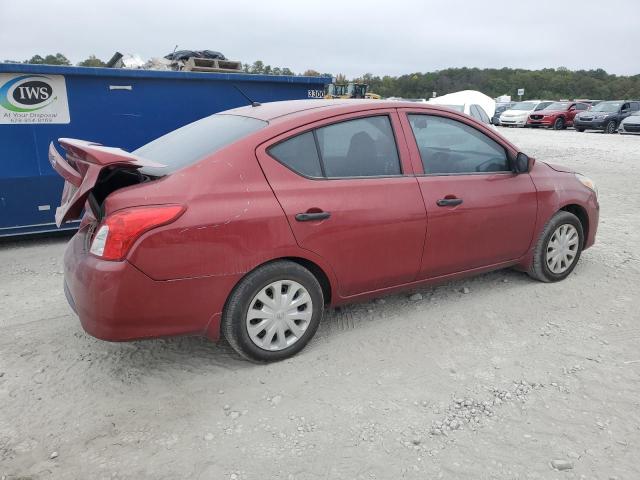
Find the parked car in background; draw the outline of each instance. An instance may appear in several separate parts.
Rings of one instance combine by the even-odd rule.
[[[494,99],[478,91],[467,90],[454,92],[437,97],[431,98],[427,101],[431,104],[439,105],[451,108],[466,114],[486,124],[491,124],[491,118],[495,111],[496,103]]]
[[[581,111],[585,111],[589,109],[589,105],[583,103],[564,101],[559,102],[553,102],[542,109],[534,112],[528,116],[527,127],[546,127],[558,130],[564,129],[569,126],[572,126],[575,115]]]
[[[491,119],[491,123],[496,126],[500,126],[500,122],[499,119],[501,114],[505,111],[511,108],[515,103],[516,102],[510,102],[506,103],[500,103],[496,104],[496,107],[495,112]]]
[[[640,134],[640,110],[633,112],[628,116],[621,121],[617,131],[622,134]]]
[[[441,106],[449,108],[466,114],[470,116],[483,123],[490,125],[492,124],[491,120],[485,111],[480,105],[474,104],[449,105],[443,104],[438,104]]]
[[[533,160],[488,125],[458,112],[430,104],[368,100],[309,100],[256,104],[211,115],[158,138],[131,153],[85,141],[59,138],[66,160],[51,143],[48,159],[66,181],[56,218],[57,224],[82,218],[79,230],[69,243],[64,256],[64,292],[86,331],[95,337],[113,341],[190,334],[218,340],[222,334],[242,356],[260,363],[284,359],[300,351],[315,334],[326,308],[502,268],[515,267],[544,282],[562,281],[573,271],[583,251],[595,242],[599,213],[597,189],[591,180],[568,169]]]
[[[529,100],[527,101],[519,102],[515,104],[509,109],[503,112],[500,116],[499,120],[501,125],[508,126],[525,127],[528,119],[528,116],[535,111],[541,110],[553,102],[551,101]]]
[[[588,111],[579,114],[574,117],[574,127],[577,131],[582,132],[586,130],[601,130],[605,133],[611,134],[616,132],[620,123],[633,113],[640,110],[640,101],[619,100],[615,101],[603,101],[594,106]]]
[[[591,106],[591,107],[594,106],[603,101],[603,100],[582,99],[576,99],[573,101],[580,103],[585,103]]]

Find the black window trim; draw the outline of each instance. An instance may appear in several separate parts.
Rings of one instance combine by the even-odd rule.
[[[317,125],[306,130],[298,132],[274,143],[269,145],[264,149],[268,156],[295,174],[309,180],[331,181],[336,180],[359,180],[393,178],[409,178],[414,176],[413,172],[409,173],[404,171],[402,160],[398,146],[398,141],[391,116],[391,112],[386,111],[381,113],[377,113],[371,114],[371,110],[363,112],[358,112],[363,114],[320,125]],[[396,151],[401,173],[396,175],[381,175],[359,176],[327,177],[326,175],[324,163],[317,138],[316,130],[325,127],[331,126],[350,121],[382,116],[387,117],[393,137]],[[278,159],[269,152],[272,148],[288,140],[308,132],[312,132],[323,177],[317,177],[304,174],[295,170]]]
[[[509,150],[496,140],[487,135],[474,126],[460,120],[443,115],[429,112],[404,111],[408,121],[409,121],[409,115],[413,114],[434,116],[451,120],[457,121],[474,129],[481,134],[492,140],[504,149],[508,164],[510,166],[512,162],[511,156],[509,154]],[[445,173],[416,173],[415,177],[429,177],[452,176],[475,175],[496,175],[500,174],[507,175],[516,175],[512,169],[510,170],[504,170],[488,172],[467,172]],[[416,147],[418,147],[418,143],[413,128],[410,129],[413,136]],[[420,162],[424,171],[424,164],[418,148],[418,153],[420,156]]]

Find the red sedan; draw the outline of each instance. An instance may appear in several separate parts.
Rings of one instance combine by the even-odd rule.
[[[596,188],[589,178],[528,157],[493,129],[461,113],[431,105],[367,100],[308,100],[248,106],[212,115],[165,135],[131,153],[83,141],[60,138],[65,160],[51,144],[50,161],[66,182],[56,217],[58,224],[82,217],[81,227],[68,246],[64,259],[65,291],[85,330],[98,338],[115,341],[198,333],[216,341],[222,334],[240,354],[254,361],[280,360],[299,352],[315,333],[325,308],[501,268],[515,267],[544,282],[563,280],[573,271],[582,251],[595,243],[599,209]]]
[[[557,130],[561,130],[573,125],[574,118],[578,113],[589,109],[591,106],[585,103],[563,101],[565,102],[553,102],[542,110],[536,111],[529,115],[526,124],[529,127],[538,127],[543,126]]]

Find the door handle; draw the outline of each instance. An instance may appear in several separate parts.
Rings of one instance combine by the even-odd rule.
[[[455,206],[459,205],[463,203],[463,199],[457,198],[443,198],[445,199],[440,199],[436,202],[438,206],[442,207],[445,206]]]
[[[295,219],[300,222],[311,221],[323,220],[328,218],[331,216],[330,212],[326,212],[315,212],[299,213],[295,215]]]

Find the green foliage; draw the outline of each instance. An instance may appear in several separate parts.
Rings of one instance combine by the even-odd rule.
[[[43,58],[39,55],[34,55],[30,60],[26,60],[22,63],[33,64],[59,65],[71,65],[71,63],[62,53],[58,53],[54,55],[50,54]]]
[[[78,66],[87,67],[105,67],[106,63],[101,60],[94,55],[90,55],[90,57],[82,61],[77,64]]]
[[[380,94],[384,97],[395,96],[407,98],[430,98],[434,91],[441,95],[467,89],[480,91],[492,97],[506,94],[511,96],[514,100],[518,98],[516,89],[525,88],[523,99],[572,99],[576,98],[609,99],[640,98],[640,75],[630,76],[618,76],[606,73],[603,69],[571,71],[563,67],[556,69],[529,70],[504,68],[499,69],[457,68],[447,69],[435,72],[406,74],[398,77],[363,75],[362,79],[370,85],[370,91]]]
[[[620,76],[609,74],[602,69],[570,71],[565,67],[531,70],[505,68],[497,69],[482,69],[465,67],[422,73],[418,72],[397,76],[379,76],[367,73],[353,80],[369,84],[369,90],[384,97],[429,98],[435,92],[440,95],[467,89],[480,91],[492,97],[509,94],[514,100],[518,98],[516,89],[525,88],[523,99],[570,99],[579,98],[602,99],[640,99],[640,75],[630,76]],[[296,75],[287,67],[266,65],[259,59],[252,64],[244,63],[242,70],[246,73],[280,75]],[[23,63],[57,65],[71,65],[70,61],[60,53],[43,57],[36,55]],[[77,64],[80,66],[101,67],[106,65],[93,54],[87,59]],[[301,75],[310,76],[332,76],[331,73],[321,73],[313,69],[308,69]],[[335,77],[342,83],[349,81],[344,74],[339,74]]]

